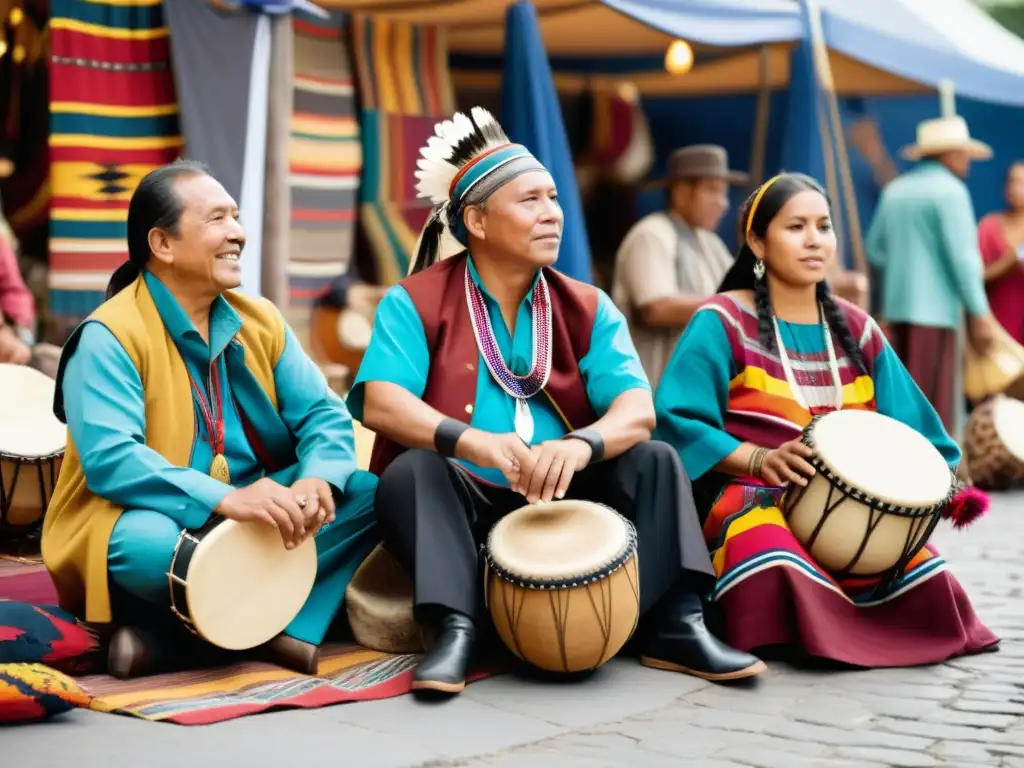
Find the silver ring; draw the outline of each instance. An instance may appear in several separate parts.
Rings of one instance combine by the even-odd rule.
[[[300,495],[296,497],[296,501],[300,509],[304,509],[307,505],[307,497],[304,495]]]

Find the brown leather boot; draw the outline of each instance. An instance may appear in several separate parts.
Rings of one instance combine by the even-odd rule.
[[[315,645],[296,639],[284,634],[280,634],[266,644],[264,648],[266,657],[269,662],[307,675],[315,675],[318,669],[319,661],[319,647]]]

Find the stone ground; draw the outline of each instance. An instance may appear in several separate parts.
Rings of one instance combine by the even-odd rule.
[[[69,763],[86,768],[214,766],[319,766],[455,768],[602,768],[614,766],[725,768],[875,768],[883,766],[1024,766],[1024,539],[1024,494],[998,496],[989,515],[964,534],[942,527],[937,539],[985,621],[1004,638],[1002,651],[930,668],[848,672],[802,671],[776,663],[752,688],[726,688],[678,675],[648,670],[629,660],[614,661],[582,684],[540,684],[505,676],[474,684],[458,699],[442,704],[421,704],[409,697],[321,709],[259,715],[219,725],[189,728],[91,712],[75,712],[46,724],[0,730],[0,765],[36,768]]]

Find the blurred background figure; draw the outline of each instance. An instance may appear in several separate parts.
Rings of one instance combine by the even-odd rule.
[[[0,229],[0,363],[30,365],[51,377],[55,377],[60,349],[50,344],[36,344],[35,337],[37,325],[35,299],[23,280],[9,230],[4,222]]]
[[[1017,160],[1010,165],[1006,174],[1005,189],[1006,209],[988,214],[982,219],[978,227],[979,246],[984,267],[984,277],[988,298],[994,317],[1018,343],[1024,343],[1024,245],[1024,160]]]
[[[718,145],[704,144],[677,149],[669,158],[667,180],[667,209],[649,214],[638,221],[628,232],[617,253],[611,297],[627,318],[630,331],[651,386],[655,388],[685,326],[701,303],[715,293],[734,259],[716,231],[729,207],[728,188],[730,184],[746,184],[747,174],[729,169],[727,151]]]
[[[881,312],[888,324],[893,347],[939,415],[948,432],[959,438],[962,430],[962,350],[959,340],[965,310],[969,340],[977,350],[984,350],[994,337],[993,322],[985,292],[977,238],[978,228],[971,196],[965,183],[972,161],[992,158],[991,147],[970,137],[967,122],[958,115],[922,121],[917,128],[917,143],[904,148],[900,154],[917,165],[888,184],[883,191],[866,240],[869,261],[884,275]]]

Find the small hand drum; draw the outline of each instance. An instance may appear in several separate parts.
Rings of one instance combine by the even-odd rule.
[[[559,501],[526,506],[506,516],[491,529],[485,548],[484,596],[499,637],[518,658],[549,672],[573,673],[596,669],[613,657],[631,637],[639,618],[639,582],[636,532],[631,523],[608,507],[584,501]]]
[[[804,442],[815,451],[810,461],[817,471],[806,487],[791,485],[781,504],[792,532],[818,564],[837,577],[854,576],[894,577],[925,544],[956,489],[955,477],[941,455],[922,434],[896,420],[873,411],[845,410],[832,412],[815,419],[804,431]]]
[[[317,571],[317,551],[314,539],[309,537],[293,550],[287,550],[276,527],[256,522],[239,522],[215,515],[209,523],[197,531],[183,531],[177,542],[168,573],[171,609],[192,633],[221,648],[228,650],[244,650],[262,645],[281,633],[302,609],[314,585]]]
[[[66,427],[53,414],[55,384],[52,379],[29,367],[0,363],[0,543],[35,538],[38,534],[55,486],[66,447]]]

